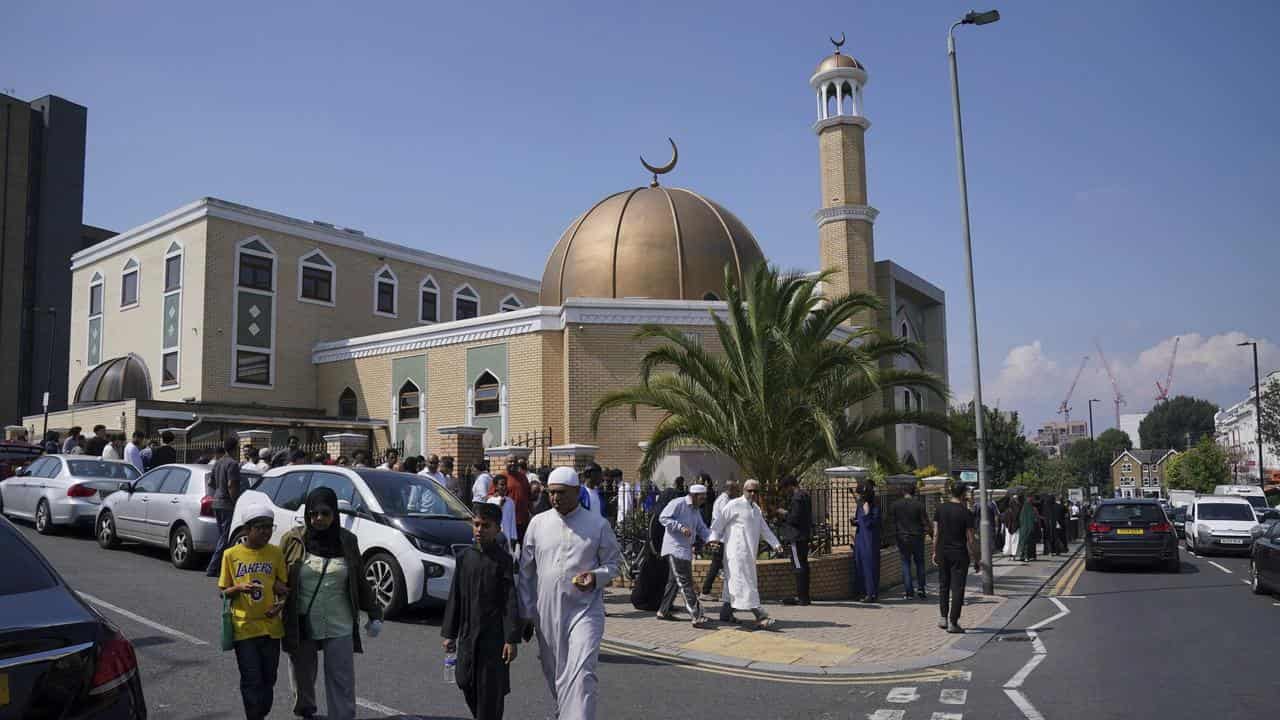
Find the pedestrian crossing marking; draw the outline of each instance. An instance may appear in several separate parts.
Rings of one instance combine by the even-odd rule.
[[[940,702],[944,704],[959,705],[965,704],[967,697],[967,690],[963,689],[942,689],[940,695]]]
[[[918,700],[920,696],[915,685],[908,687],[896,687],[891,689],[886,697],[886,701],[892,703],[909,703]]]
[[[963,715],[960,713],[953,713],[933,712],[931,716],[931,720],[963,720]]]
[[[905,715],[905,711],[898,709],[879,709],[874,712],[867,715],[868,720],[903,720]]]

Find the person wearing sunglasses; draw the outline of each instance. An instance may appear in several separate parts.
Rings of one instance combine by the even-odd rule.
[[[354,653],[362,653],[358,622],[359,611],[364,611],[369,619],[365,627],[369,637],[376,637],[382,629],[382,611],[364,574],[357,537],[339,524],[337,495],[332,488],[321,487],[312,490],[306,497],[304,526],[293,529],[282,538],[281,546],[288,569],[289,587],[297,590],[289,595],[284,617],[284,648],[290,659],[295,715],[306,718],[316,715],[315,685],[320,652],[324,655],[324,686],[328,719],[349,720],[355,717]]]
[[[734,610],[750,611],[754,617],[756,628],[770,628],[774,622],[762,608],[758,590],[756,563],[759,542],[762,536],[775,552],[781,552],[781,543],[765,521],[758,503],[759,495],[759,481],[752,479],[743,484],[743,496],[726,503],[720,515],[714,520],[709,540],[723,545],[723,604],[720,614],[721,622],[735,623]]]

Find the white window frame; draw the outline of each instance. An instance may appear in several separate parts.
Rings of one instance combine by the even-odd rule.
[[[297,300],[300,302],[329,307],[336,307],[337,264],[320,248],[315,248],[304,253],[299,259],[297,271]],[[326,301],[313,298],[308,298],[303,295],[303,274],[305,268],[330,272],[330,300]],[[309,258],[318,254],[329,264],[327,267],[318,263],[310,262]]]
[[[130,257],[126,261],[121,271],[120,276],[121,286],[120,290],[123,296],[125,284],[125,278],[130,274],[135,274],[135,296],[133,302],[128,304],[125,303],[123,297],[120,298],[119,310],[124,311],[138,307],[140,305],[141,291],[141,264],[136,258]]]
[[[1121,467],[1122,471],[1127,473],[1132,471],[1132,464],[1129,462],[1125,462]]]
[[[499,312],[507,312],[519,310],[524,308],[523,303],[513,294],[509,294],[501,300],[499,307]]]
[[[372,311],[375,316],[390,318],[398,318],[398,276],[388,264],[384,264],[374,272],[372,286]],[[393,290],[392,299],[392,313],[387,313],[378,310],[378,290],[381,282],[391,282]],[[385,271],[391,275],[390,280],[380,277]]]
[[[177,325],[177,345],[165,347],[163,339],[164,335],[162,328],[162,343],[160,368],[161,374],[160,390],[173,390],[181,387],[181,375],[182,361],[181,357],[182,323],[183,305],[181,295],[183,285],[185,281],[185,257],[184,248],[181,243],[174,241],[165,253],[161,276],[162,289],[166,287],[167,278],[165,276],[169,262],[173,258],[178,258],[179,275],[177,287],[163,291],[161,307],[162,314],[170,296],[178,296],[177,304],[178,315],[175,321]],[[168,384],[164,383],[164,357],[173,352],[177,357],[177,368],[175,374],[176,382]],[[166,320],[162,316],[162,325]],[[236,270],[238,278],[238,261]]]
[[[458,320],[457,303],[459,297],[465,290],[470,292],[471,296],[463,296],[466,300],[475,302],[476,306],[476,317],[483,316],[482,306],[479,292],[469,283],[464,283],[454,290],[452,295],[453,301],[453,311],[454,321]]]
[[[91,279],[89,287],[89,311],[88,320],[90,325],[94,319],[99,319],[99,339],[98,343],[99,353],[99,364],[102,360],[102,348],[104,339],[105,311],[106,295],[105,277],[99,272],[95,272]],[[100,288],[100,300],[97,314],[92,313],[92,296],[95,288]],[[86,365],[88,365],[88,353],[89,347],[87,342],[86,347]]]
[[[418,322],[422,324],[429,324],[439,322],[441,311],[440,305],[441,293],[439,285],[431,275],[428,275],[420,282],[416,299],[418,310]],[[436,310],[435,317],[430,319],[423,316],[422,303],[422,295],[426,292],[432,292],[436,297]]]
[[[279,255],[265,239],[257,235],[253,235],[239,241],[236,246],[232,287],[232,315],[231,360],[229,368],[229,387],[256,390],[271,390],[275,388],[276,372],[276,346],[275,342],[277,319],[279,314],[278,293]],[[270,341],[268,348],[252,346],[242,346],[237,343],[239,314],[238,309],[239,296],[242,291],[263,296],[272,299],[271,325],[269,329]],[[272,259],[271,291],[239,286],[240,255],[251,255]],[[269,355],[268,368],[269,376],[267,384],[246,383],[237,381],[238,364],[237,357],[240,351]],[[268,253],[244,247],[256,240],[268,249]]]

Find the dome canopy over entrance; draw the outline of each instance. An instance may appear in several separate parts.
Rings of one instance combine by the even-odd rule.
[[[146,365],[140,357],[132,353],[126,356],[106,360],[93,368],[79,384],[73,397],[73,405],[112,402],[128,399],[151,400],[151,383]]]

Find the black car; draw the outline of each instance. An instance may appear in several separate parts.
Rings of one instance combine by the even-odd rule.
[[[123,634],[77,595],[26,538],[8,521],[0,517],[0,557],[4,557],[4,570],[0,574],[0,717],[77,719],[143,720],[147,715],[135,651]]]
[[[1270,591],[1280,592],[1280,521],[1274,521],[1267,524],[1265,531],[1252,543],[1250,568],[1251,574],[1251,585],[1254,592],[1260,594]]]
[[[1086,569],[1097,570],[1112,562],[1144,562],[1156,565],[1169,572],[1180,572],[1180,562],[1177,537],[1173,525],[1157,501],[1146,499],[1109,499],[1100,504],[1088,528],[1085,541]]]

